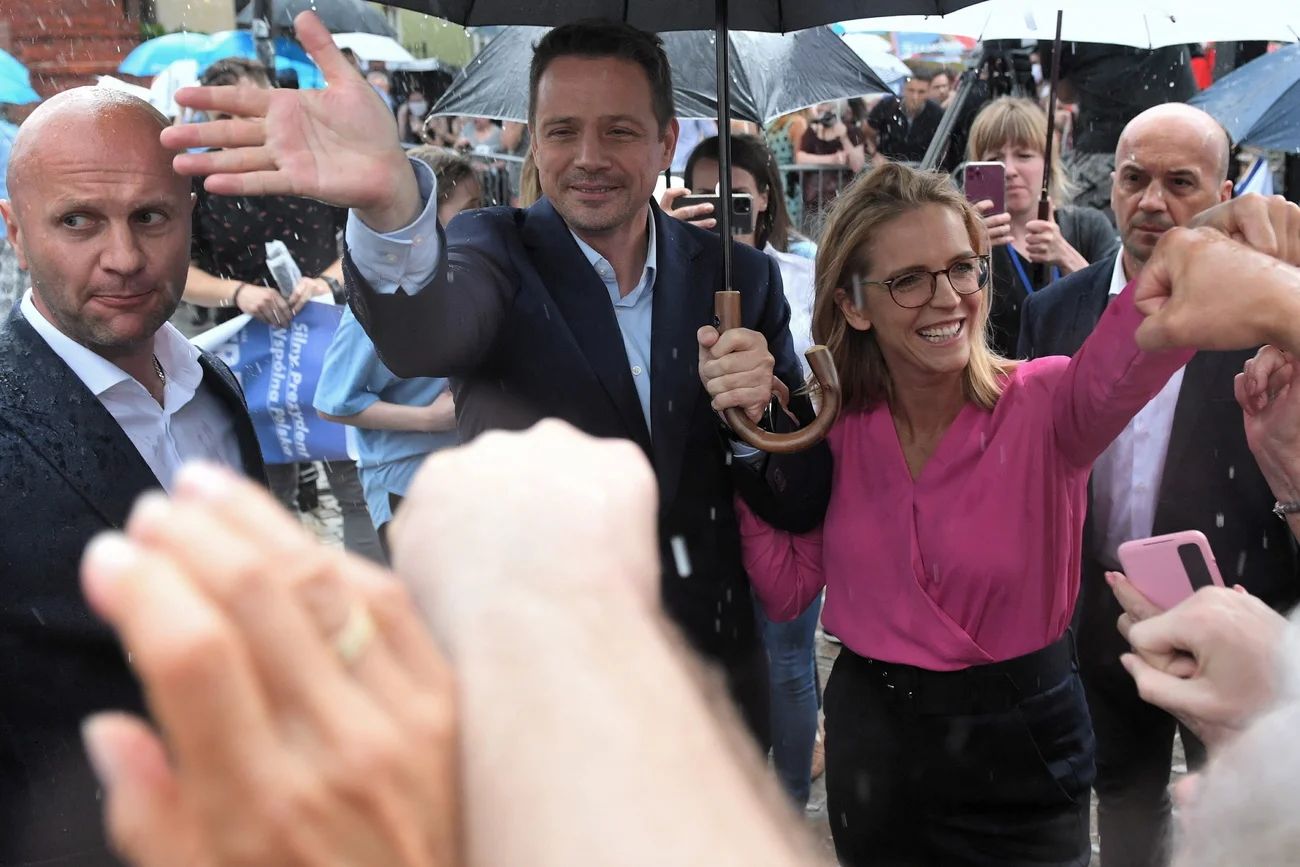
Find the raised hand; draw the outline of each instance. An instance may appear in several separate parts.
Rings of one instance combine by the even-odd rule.
[[[175,149],[203,147],[216,149],[203,153],[177,155],[173,164],[180,174],[208,176],[204,186],[212,193],[231,196],[296,195],[356,210],[359,218],[378,232],[392,231],[409,224],[419,215],[421,204],[416,178],[401,148],[394,119],[381,98],[345,58],[317,16],[305,11],[295,21],[297,38],[322,71],[328,86],[322,90],[261,89],[248,86],[180,89],[175,96],[179,106],[228,115],[231,119],[167,127],[161,134],[162,145]]]
[[[1249,447],[1278,500],[1289,502],[1300,500],[1300,386],[1297,382],[1300,365],[1296,358],[1273,346],[1263,346],[1234,380],[1234,393],[1244,413],[1244,424]]]
[[[1137,343],[1146,350],[1189,348],[1205,350],[1237,350],[1272,342],[1290,349],[1300,348],[1300,270],[1209,227],[1193,229],[1172,228],[1160,241],[1137,281],[1134,298],[1136,308],[1147,317],[1136,333]]]
[[[1190,220],[1190,228],[1211,228],[1293,266],[1300,266],[1300,207],[1280,196],[1265,196],[1249,193],[1209,209]]]

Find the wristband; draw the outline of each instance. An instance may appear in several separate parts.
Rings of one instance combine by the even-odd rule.
[[[237,300],[240,293],[248,284],[244,282],[240,282],[228,300],[221,305],[224,307],[237,307]]]

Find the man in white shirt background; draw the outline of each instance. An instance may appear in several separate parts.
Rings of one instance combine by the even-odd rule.
[[[0,864],[115,865],[104,846],[98,788],[79,741],[80,722],[91,712],[108,709],[143,712],[141,692],[112,633],[90,614],[79,591],[78,564],[84,545],[99,531],[122,526],[137,495],[153,488],[169,489],[182,462],[200,457],[264,479],[260,450],[238,384],[221,362],[200,352],[169,324],[185,285],[190,253],[191,184],[171,170],[173,155],[157,141],[168,120],[145,102],[115,91],[85,87],[56,95],[33,113],[14,140],[8,178],[9,199],[0,205],[10,241],[33,286],[0,329],[0,640]]]
[[[1106,570],[1121,571],[1116,549],[1126,541],[1196,529],[1207,535],[1226,584],[1239,583],[1279,611],[1292,607],[1300,596],[1295,546],[1285,523],[1273,516],[1274,499],[1248,447],[1240,411],[1233,396],[1233,378],[1255,351],[1198,353],[1130,423],[1093,467],[1089,517],[1085,529],[1081,589],[1075,616],[1080,663],[1097,741],[1097,795],[1102,857],[1106,867],[1155,867],[1168,863],[1169,784],[1175,719],[1141,700],[1118,659],[1128,648],[1115,626],[1121,611],[1103,576]],[[1030,297],[1023,310],[1020,353],[1025,358],[1074,354],[1093,329],[1109,301],[1138,276],[1162,234],[1233,195],[1228,175],[1230,143],[1224,130],[1207,114],[1183,104],[1167,104],[1144,111],[1126,126],[1118,145],[1111,202],[1123,243],[1120,252],[1066,277]],[[1182,738],[1188,763],[1194,768],[1204,761],[1204,747],[1184,728]]]

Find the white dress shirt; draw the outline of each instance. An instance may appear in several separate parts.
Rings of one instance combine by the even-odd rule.
[[[203,383],[203,371],[199,361],[200,351],[168,322],[155,335],[154,352],[167,377],[161,406],[141,383],[107,360],[69,338],[48,321],[35,306],[29,289],[20,304],[26,320],[112,415],[168,493],[172,492],[175,475],[185,461],[201,459],[221,464],[243,473],[243,461],[230,409]]]
[[[416,175],[423,206],[422,212],[410,225],[389,233],[377,233],[358,219],[353,211],[349,212],[345,237],[355,267],[376,293],[394,295],[400,286],[408,295],[421,291],[436,274],[441,252],[438,230],[436,178],[431,168],[421,160],[409,158]],[[579,247],[610,294],[629,359],[629,365],[648,428],[652,428],[650,417],[650,350],[652,327],[652,295],[657,267],[657,241],[654,223],[651,219],[647,239],[647,259],[640,280],[632,293],[622,298],[611,264],[570,230]],[[732,443],[732,452],[739,458],[751,458],[759,453],[744,443]]]
[[[764,252],[777,261],[782,280],[785,295],[791,309],[789,327],[795,350],[800,360],[805,378],[812,374],[805,353],[812,347],[811,323],[815,293],[815,261],[792,253],[779,251],[768,242]]]
[[[1182,367],[1172,376],[1167,384],[1133,419],[1095,463],[1092,474],[1093,511],[1096,549],[1103,564],[1111,568],[1119,569],[1117,550],[1123,542],[1151,537],[1176,407],[1185,371]],[[1121,249],[1117,254],[1109,293],[1111,298],[1120,294],[1128,282],[1123,266]]]

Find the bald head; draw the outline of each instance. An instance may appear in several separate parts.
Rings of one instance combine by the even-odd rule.
[[[111,162],[118,158],[126,147],[132,148],[132,152],[150,159],[155,158],[169,169],[174,153],[163,148],[159,140],[160,132],[171,124],[168,119],[150,104],[128,93],[105,87],[85,86],[62,92],[42,103],[21,126],[12,146],[7,174],[7,183],[11,200],[18,204],[42,156],[61,143],[78,142],[93,142],[104,145],[96,150],[100,159]],[[189,182],[177,175],[177,183],[188,189]]]
[[[1201,157],[1215,169],[1207,180],[1220,184],[1228,178],[1232,145],[1228,133],[1218,121],[1201,109],[1182,103],[1166,103],[1149,108],[1135,117],[1124,129],[1118,142],[1116,161],[1118,166],[1127,147],[1131,149],[1135,142],[1157,136],[1177,142],[1189,157]]]
[[[9,202],[0,205],[20,265],[31,273],[34,304],[42,316],[67,336],[111,360],[141,356],[147,370],[153,335],[176,309],[185,286],[189,263],[192,203],[191,181],[173,170],[174,153],[160,145],[160,134],[168,125],[166,118],[138,98],[105,88],[85,87],[61,93],[40,106],[21,127],[13,145],[8,172]]]
[[[1124,261],[1127,277],[1135,278],[1162,235],[1171,228],[1185,225],[1199,213],[1231,197],[1233,185],[1227,179],[1231,149],[1227,132],[1209,114],[1185,104],[1169,103],[1143,111],[1126,126],[1117,145],[1111,202],[1124,247]]]

